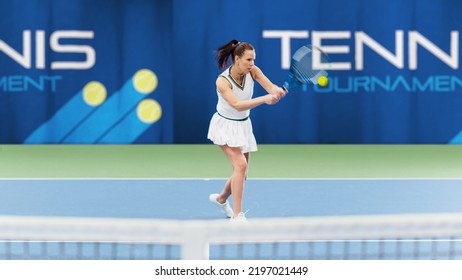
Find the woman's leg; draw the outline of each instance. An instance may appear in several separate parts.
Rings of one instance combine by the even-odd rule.
[[[226,201],[231,194],[231,176],[226,182],[222,191],[219,195],[217,199],[218,202],[222,204],[226,202]]]
[[[222,191],[219,195],[217,199],[218,202],[222,204],[226,202],[226,201],[231,195],[231,176],[226,182]],[[247,174],[249,161],[250,153],[246,152],[248,153],[244,153],[244,157],[245,157],[247,163],[247,167],[245,179],[247,178]]]
[[[231,192],[233,203],[234,216],[237,216],[238,213],[242,212],[242,200],[244,188],[244,183],[246,176],[247,168],[248,152],[245,156],[239,147],[230,147],[224,144],[221,148],[230,161],[233,169],[233,173],[231,177],[227,182],[221,195],[220,194],[220,199],[223,199],[222,195],[225,196],[230,192]]]

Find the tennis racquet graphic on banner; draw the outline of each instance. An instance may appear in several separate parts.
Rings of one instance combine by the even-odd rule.
[[[327,70],[329,67],[329,56],[316,47],[311,45],[305,45],[297,50],[292,57],[289,72],[283,86],[282,86],[284,90],[288,91],[304,84],[308,84],[325,86],[327,83],[327,78],[328,74]]]

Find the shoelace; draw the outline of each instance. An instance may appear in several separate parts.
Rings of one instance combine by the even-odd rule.
[[[249,209],[244,212],[240,212],[236,218],[241,217],[246,218],[247,211],[248,213],[250,209]]]

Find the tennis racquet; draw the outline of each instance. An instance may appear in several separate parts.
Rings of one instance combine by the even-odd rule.
[[[328,55],[323,52],[318,48],[314,46],[310,45],[305,45],[300,48],[296,51],[292,57],[289,71],[286,80],[282,86],[284,90],[288,91],[304,84],[318,84],[319,77],[323,76],[328,77],[327,67],[328,68],[329,59]],[[315,63],[317,67],[313,67]]]

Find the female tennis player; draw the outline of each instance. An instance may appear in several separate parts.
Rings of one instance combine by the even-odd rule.
[[[217,49],[216,56],[217,62],[220,69],[227,69],[217,77],[216,84],[218,98],[217,109],[211,120],[207,137],[215,144],[219,146],[230,161],[233,169],[232,175],[225,184],[221,194],[211,194],[209,198],[212,203],[220,207],[221,211],[233,221],[246,221],[245,214],[242,210],[243,191],[251,152],[257,151],[257,146],[249,116],[252,108],[264,104],[274,105],[287,93],[282,88],[273,84],[255,64],[255,48],[249,43],[232,40]],[[266,90],[267,94],[253,99],[254,81],[256,81]],[[227,198],[232,195],[234,210],[230,207]],[[230,55],[233,63],[227,68]]]

